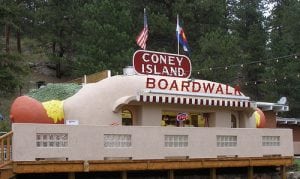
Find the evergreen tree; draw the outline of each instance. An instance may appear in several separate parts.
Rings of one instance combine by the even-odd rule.
[[[238,35],[238,44],[241,49],[240,60],[239,58],[241,64],[245,63],[246,64],[253,62],[262,60],[266,58],[266,49],[267,35],[264,23],[263,8],[263,3],[259,0],[242,0],[233,4],[234,18],[232,29],[233,35]],[[265,71],[264,67],[257,65],[247,65],[241,68],[241,86],[244,92],[255,100],[262,100],[264,96],[262,92],[259,84]],[[249,83],[247,82],[257,82],[255,83]]]
[[[28,66],[24,63],[22,55],[16,54],[16,51],[13,49],[17,49],[17,52],[21,53],[21,47],[20,34],[21,22],[23,11],[23,1],[10,1],[2,0],[0,3],[0,25],[4,27],[5,46],[1,46],[0,53],[0,81],[1,79],[0,88],[0,96],[5,95],[8,93],[13,93],[17,88],[21,88],[23,83],[23,78],[27,71]],[[12,48],[11,40],[12,32],[16,32],[17,36],[17,48]]]
[[[190,57],[193,65],[193,77],[227,83],[234,85],[238,83],[235,76],[239,73],[235,68],[227,69],[217,67],[224,67],[229,65],[238,63],[238,60],[241,52],[238,43],[237,35],[232,33],[232,11],[227,1],[198,1],[177,1],[174,6],[174,9],[181,14],[184,21],[184,27],[188,35],[188,39],[190,44],[192,53]]]
[[[94,73],[106,69],[111,69],[114,74],[121,72],[123,67],[131,64],[131,59],[134,51],[132,47],[134,46],[134,39],[131,27],[132,21],[131,19],[130,4],[125,1],[111,3],[111,1],[106,0],[104,1],[95,1],[84,6],[82,10],[85,15],[81,25],[83,33],[76,45],[77,49],[76,60],[74,63],[74,73],[81,75]]]
[[[270,65],[270,63],[266,74],[266,78],[276,79],[278,80],[265,87],[266,91],[269,91],[268,98],[270,100],[277,100],[276,98],[283,96],[287,97],[289,104],[290,108],[290,112],[283,114],[292,117],[299,116],[300,106],[299,99],[300,101],[300,73],[299,75],[300,67],[299,63],[300,41],[299,35],[300,27],[300,2],[296,0],[289,0],[285,1],[281,0],[271,1],[274,3],[274,7],[270,16],[269,20],[270,38],[269,49],[269,54],[270,58],[274,58],[287,56],[289,57],[276,60],[274,64]]]
[[[28,71],[28,67],[24,61],[21,55],[14,53],[7,54],[3,53],[0,53],[0,82],[1,80],[0,87],[0,96],[4,96],[10,93],[10,94],[15,92],[16,90],[17,89],[22,88],[23,83],[24,75],[26,75]]]
[[[77,39],[76,37],[82,30],[80,26],[84,16],[83,17],[80,10],[88,1],[57,0],[50,0],[48,1],[44,1],[39,3],[39,8],[36,14],[36,23],[35,27],[39,29],[39,38],[43,43],[47,53],[49,57],[55,64],[56,73],[56,77],[61,78],[62,74],[63,74],[62,67],[63,62],[69,61],[69,63],[72,59],[75,51],[74,47]]]

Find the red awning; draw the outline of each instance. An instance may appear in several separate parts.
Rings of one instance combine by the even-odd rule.
[[[151,90],[144,90],[146,91],[141,91],[137,97],[137,101],[144,102],[164,103],[173,104],[187,104],[194,105],[211,106],[232,107],[237,107],[248,108],[253,106],[249,100],[249,97],[243,96],[236,96],[222,95],[204,94],[184,93],[175,91],[175,92],[171,91]]]
[[[242,107],[246,108],[251,107],[250,102],[251,101],[243,100],[221,99],[214,98],[198,97],[180,96],[156,95],[148,94],[144,94],[139,96],[137,100],[141,102],[150,102],[159,103],[178,104],[189,104],[194,105],[213,106],[232,107]]]

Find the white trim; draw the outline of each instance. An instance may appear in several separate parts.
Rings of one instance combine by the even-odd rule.
[[[166,103],[166,99],[165,101],[166,98],[162,98],[162,103]]]

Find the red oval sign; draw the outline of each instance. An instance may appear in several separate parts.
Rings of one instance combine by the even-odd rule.
[[[151,51],[139,50],[134,53],[133,60],[133,65],[135,69],[136,72],[140,74],[156,75],[165,76],[178,77],[185,78],[189,78],[191,74],[191,64],[190,60],[187,56],[167,53],[157,52]]]
[[[176,117],[177,121],[184,121],[188,119],[188,114],[186,113],[178,113]]]

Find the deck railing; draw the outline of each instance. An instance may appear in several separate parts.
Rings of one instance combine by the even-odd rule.
[[[78,126],[46,124],[15,124],[11,125],[14,133],[13,138],[13,161],[55,160],[96,160],[133,159],[131,160],[150,159],[197,158],[242,157],[288,156],[293,156],[293,151],[292,130],[288,129],[282,129],[224,128],[174,127],[146,126],[100,126],[78,125]]]
[[[5,134],[0,137],[0,168],[1,168],[11,162],[11,161],[12,155],[11,157],[12,151],[12,144],[11,146],[12,140],[13,132],[11,131]]]

